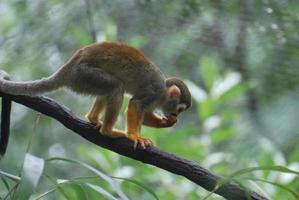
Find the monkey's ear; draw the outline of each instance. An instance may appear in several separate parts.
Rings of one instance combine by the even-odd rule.
[[[175,85],[170,86],[167,90],[167,91],[169,99],[173,100],[179,98],[181,94],[181,92],[179,88]]]

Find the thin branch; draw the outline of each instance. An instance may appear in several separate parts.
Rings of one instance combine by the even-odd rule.
[[[198,185],[209,191],[213,191],[215,187],[223,178],[206,169],[194,162],[160,150],[155,147],[148,148],[145,150],[133,150],[133,143],[125,138],[121,139],[111,139],[103,136],[96,130],[92,124],[78,118],[66,107],[47,97],[41,96],[37,97],[21,96],[17,96],[6,94],[0,92],[0,96],[9,98],[14,101],[53,118],[60,122],[66,127],[87,140],[97,145],[110,150],[124,156],[155,166],[173,173],[179,175],[183,176]],[[265,200],[268,199],[256,193],[244,188],[233,182],[229,182],[218,188],[214,193],[218,194],[229,200],[247,200],[248,195],[253,200]]]

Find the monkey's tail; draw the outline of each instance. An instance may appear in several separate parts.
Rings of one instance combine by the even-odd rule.
[[[0,92],[2,92],[15,95],[23,95],[34,96],[53,91],[65,85],[67,80],[67,77],[71,71],[71,67],[76,64],[80,57],[82,50],[78,50],[69,60],[69,61],[62,66],[55,73],[48,77],[37,80],[31,81],[19,82],[15,81],[11,81],[8,79],[8,75],[5,71],[1,70],[0,71]]]
[[[76,63],[80,57],[82,50],[78,50],[70,59],[66,64],[62,66],[59,70],[52,75],[46,78],[41,78],[43,79],[33,81],[21,82],[10,81],[8,74],[4,71],[0,69],[0,92],[16,95],[36,95],[52,91],[57,89],[65,85],[65,76],[67,72],[70,72],[70,67]],[[9,131],[10,123],[11,105],[11,101],[8,97],[4,96],[2,98],[1,126],[0,139],[0,160],[4,155],[6,151],[10,132]]]
[[[49,77],[43,78],[39,80],[20,82],[7,80],[7,75],[6,71],[0,70],[0,91],[6,93],[16,95],[25,95],[32,96],[50,92],[59,88],[63,86],[63,77],[61,77],[60,71],[58,71]]]
[[[10,121],[11,105],[11,101],[9,98],[5,97],[2,98],[1,122],[1,126],[0,139],[0,159],[3,157],[6,151],[8,143],[9,136],[10,132],[9,133]],[[3,77],[5,80],[9,80],[9,78],[7,74]]]
[[[4,155],[5,153],[7,148],[10,131],[9,132],[10,122],[11,104],[11,100],[6,97],[3,97],[2,100],[2,104],[1,121],[1,125],[0,142],[0,160]]]
[[[55,80],[59,75],[59,71],[51,76],[50,77],[35,81],[22,82],[18,82],[10,81],[8,75],[4,70],[0,70],[0,92],[11,94],[20,95],[35,95],[51,91],[61,86],[61,82]],[[9,129],[10,125],[11,103],[11,100],[7,97],[3,96],[2,99],[1,123],[0,142],[0,159],[3,157],[6,151],[8,143],[10,133]]]

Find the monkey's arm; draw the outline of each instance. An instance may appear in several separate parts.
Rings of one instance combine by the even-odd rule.
[[[164,118],[152,112],[146,112],[144,116],[143,124],[150,127],[159,128],[165,128],[173,126],[177,121],[175,118]]]

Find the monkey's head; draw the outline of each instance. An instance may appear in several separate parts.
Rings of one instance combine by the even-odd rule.
[[[179,114],[187,109],[191,106],[191,95],[189,90],[185,84],[184,82],[177,78],[170,78],[166,80],[167,94],[167,98],[162,107],[162,110],[165,116],[167,117],[171,116],[176,118]]]

